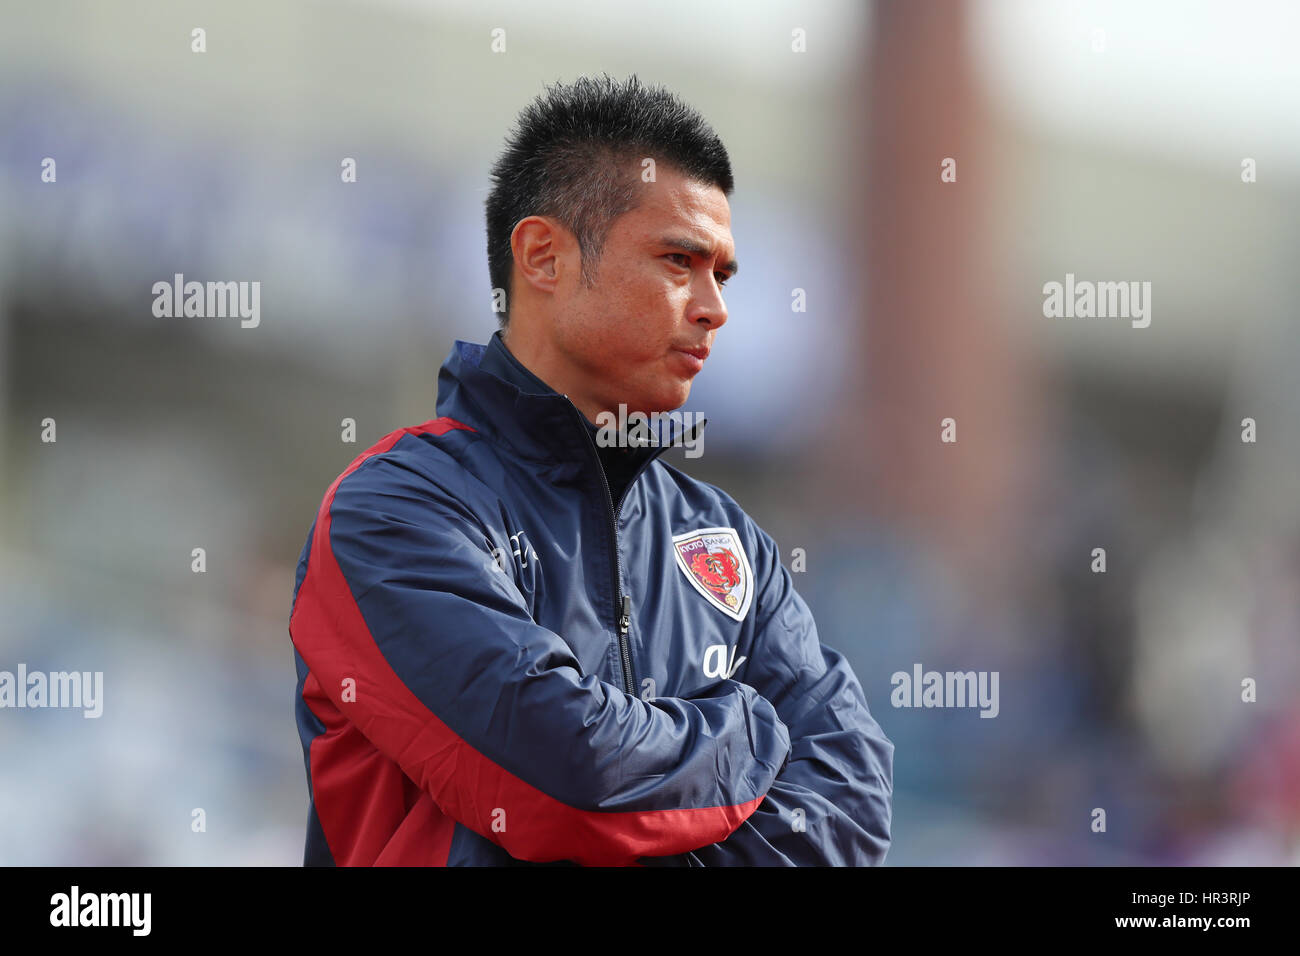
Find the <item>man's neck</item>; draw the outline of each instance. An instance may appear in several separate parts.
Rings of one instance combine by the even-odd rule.
[[[567,396],[574,404],[588,422],[594,424],[597,417],[603,409],[599,403],[585,395],[575,384],[565,362],[561,358],[543,337],[533,334],[512,324],[508,324],[501,334],[502,343],[510,354],[533,375],[556,392]]]

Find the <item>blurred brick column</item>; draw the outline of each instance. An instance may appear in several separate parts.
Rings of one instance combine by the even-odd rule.
[[[980,578],[969,582],[978,591],[1014,563],[1017,541],[1030,530],[1019,524],[1031,507],[1026,453],[1038,449],[1036,393],[1028,366],[1014,349],[1005,318],[999,276],[1009,271],[994,244],[997,168],[990,158],[989,123],[968,48],[969,8],[959,0],[928,0],[924,3],[884,2],[875,5],[869,50],[853,92],[851,154],[862,170],[846,208],[851,273],[861,277],[857,298],[864,308],[846,392],[833,410],[818,466],[818,504],[833,515],[876,519]],[[956,419],[957,444],[940,443],[941,419]],[[957,160],[957,182],[941,182],[941,163],[947,156]]]

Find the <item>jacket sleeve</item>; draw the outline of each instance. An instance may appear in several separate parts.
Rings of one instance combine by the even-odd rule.
[[[811,611],[794,587],[790,573],[782,566],[776,544],[757,525],[752,525],[763,547],[761,565],[767,574],[756,594],[756,629],[748,659],[736,676],[771,701],[791,734],[790,758],[757,810],[729,837],[672,858],[642,861],[649,865],[706,866],[781,865],[876,865],[883,862],[891,841],[893,745],[870,713],[860,684],[843,654],[821,643]]]
[[[316,521],[309,561],[291,616],[290,632],[296,648],[335,707],[383,754],[432,797],[441,811],[523,861],[569,860],[586,865],[629,865],[639,857],[679,853],[727,837],[757,808],[789,754],[789,735],[773,706],[751,687],[729,679],[710,686],[693,699],[661,698],[646,702],[586,673],[562,637],[533,621],[509,571],[493,561],[483,526],[457,497],[393,459],[374,458],[344,473],[327,492]]]

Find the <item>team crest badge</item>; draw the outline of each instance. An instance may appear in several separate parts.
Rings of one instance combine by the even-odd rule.
[[[737,533],[733,528],[705,528],[673,536],[674,551],[678,565],[696,590],[714,606],[737,621],[744,619],[752,599],[753,574]]]

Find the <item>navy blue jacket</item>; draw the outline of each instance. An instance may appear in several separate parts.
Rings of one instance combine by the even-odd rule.
[[[458,341],[439,374],[438,419],[391,433],[356,458],[324,494],[298,564],[290,622],[297,673],[296,713],[311,799],[304,862],[308,865],[796,865],[880,863],[890,844],[893,746],[869,712],[860,683],[841,654],[820,642],[813,619],[771,539],[727,494],[661,461],[665,446],[598,450],[593,429],[573,403],[530,376],[495,337],[488,347]],[[624,479],[607,483],[603,460]]]

